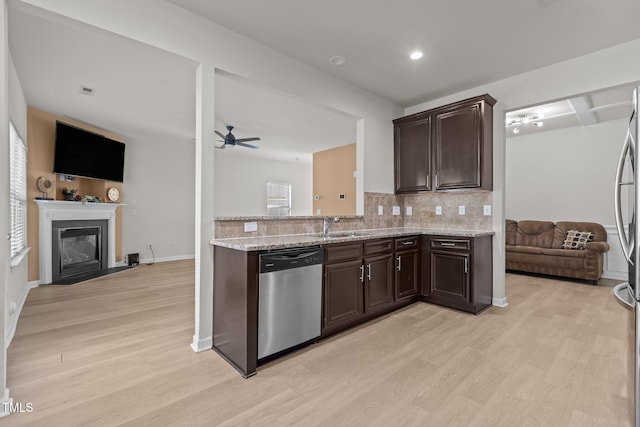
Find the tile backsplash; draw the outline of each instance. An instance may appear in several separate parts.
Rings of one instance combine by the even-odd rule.
[[[331,224],[331,231],[405,227],[455,229],[492,230],[492,217],[483,215],[483,206],[492,204],[492,193],[488,191],[468,191],[466,192],[433,192],[411,195],[398,195],[382,193],[365,193],[364,217],[353,217],[341,218],[339,223]],[[248,219],[244,218],[215,220],[215,238],[250,237],[289,234],[299,234],[320,233],[322,229],[322,217],[297,217],[290,219]],[[256,232],[244,232],[244,223],[248,221],[256,221],[258,226]],[[400,207],[400,215],[393,215],[393,206]],[[465,215],[459,215],[459,206],[465,206]],[[436,206],[441,206],[442,215],[436,215]],[[407,207],[411,207],[413,215],[406,215]],[[379,205],[383,208],[383,215],[378,214]]]

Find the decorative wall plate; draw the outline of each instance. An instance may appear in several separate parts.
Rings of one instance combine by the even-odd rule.
[[[109,201],[114,202],[118,201],[119,197],[120,197],[120,193],[118,189],[114,187],[110,187],[107,192],[107,196]]]

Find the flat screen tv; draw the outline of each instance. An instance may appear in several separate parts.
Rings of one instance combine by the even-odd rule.
[[[60,174],[99,179],[110,181],[123,182],[125,144],[95,133],[91,132],[57,121],[56,128],[55,150],[53,172]]]

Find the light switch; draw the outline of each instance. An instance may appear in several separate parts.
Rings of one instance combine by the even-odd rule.
[[[397,216],[401,214],[400,206],[393,206],[392,209],[392,214],[395,216]]]
[[[319,207],[316,212],[316,215],[321,215],[321,210]]]
[[[458,207],[458,211],[459,215],[465,215],[465,207],[464,205],[461,205]]]
[[[384,209],[382,205],[379,205],[378,208],[378,215],[383,215],[384,213]]]
[[[487,216],[491,216],[492,208],[492,206],[490,205],[483,205],[483,215]]]
[[[442,215],[442,206],[437,206],[436,205],[435,210],[436,215]]]
[[[247,232],[253,232],[257,231],[257,222],[245,222],[244,225],[244,231]]]
[[[412,208],[411,206],[407,206],[406,209],[406,215],[408,216],[412,216]]]

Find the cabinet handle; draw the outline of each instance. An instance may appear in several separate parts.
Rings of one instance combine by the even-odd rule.
[[[406,241],[401,244],[405,246],[412,245],[416,242],[410,241]]]
[[[371,278],[371,266],[370,262],[367,266],[367,278],[370,282]]]
[[[360,268],[361,272],[360,270],[360,281],[363,282],[364,282],[364,265],[361,265]]]
[[[435,178],[435,188],[438,189],[438,176],[436,173]]]
[[[453,247],[457,245],[454,243],[441,242],[440,245],[442,246],[446,246]]]
[[[426,187],[429,188],[429,185],[430,177],[428,174],[426,177]]]
[[[468,273],[468,258],[465,258],[464,261],[464,272],[467,273]]]
[[[401,271],[401,256],[398,256],[397,259],[397,270],[400,271]]]

